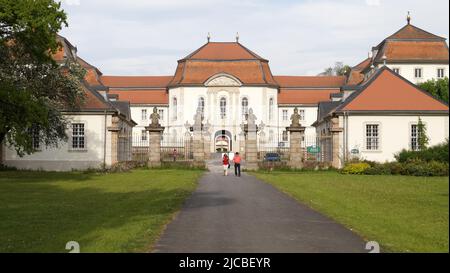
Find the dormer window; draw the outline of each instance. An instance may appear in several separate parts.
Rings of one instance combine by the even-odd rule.
[[[415,78],[417,79],[421,79],[423,76],[423,69],[421,68],[416,68],[415,71]]]
[[[437,78],[440,79],[444,78],[445,76],[445,70],[444,68],[441,68],[437,69]]]

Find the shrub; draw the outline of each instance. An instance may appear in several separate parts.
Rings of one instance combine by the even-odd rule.
[[[449,174],[449,164],[447,163],[434,161],[428,162],[416,161],[412,161],[404,164],[404,168],[402,172],[403,175],[418,176],[448,176]]]
[[[341,171],[342,174],[364,174],[367,169],[371,168],[371,165],[367,163],[362,162],[360,163],[351,163],[346,165]]]
[[[365,170],[364,174],[369,175],[390,175],[391,173],[391,167],[389,163],[385,163],[387,164],[376,164]]]
[[[404,163],[409,162],[420,160],[421,161],[429,162],[433,161],[444,162],[449,162],[449,142],[447,139],[446,142],[426,149],[419,151],[412,151],[404,150],[395,156],[398,162]]]
[[[15,171],[18,169],[14,167],[5,166],[7,165],[0,164],[0,171]]]
[[[390,173],[393,175],[401,175],[404,171],[404,165],[402,163],[396,162],[392,162],[390,163],[386,163],[388,164],[390,169]]]

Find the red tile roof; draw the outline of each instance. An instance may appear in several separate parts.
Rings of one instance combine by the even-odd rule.
[[[447,105],[434,98],[427,93],[405,79],[398,75],[388,68],[384,67],[359,91],[357,91],[346,100],[343,105],[338,108],[338,110],[347,111],[449,111],[448,105]]]
[[[363,82],[364,78],[364,74],[361,72],[366,69],[371,65],[372,61],[372,59],[370,58],[368,58],[366,59],[357,65],[352,68],[348,78],[347,81],[346,85],[352,86],[357,85]]]
[[[119,100],[123,100],[128,101],[132,104],[168,104],[168,93],[164,90],[117,90],[111,89],[108,94],[116,94],[119,96]]]
[[[428,32],[413,25],[409,24],[408,24],[392,35],[387,38],[388,39],[426,39],[430,40],[436,39],[441,40],[445,38],[443,38]]]
[[[446,39],[435,35],[412,25],[408,24],[397,32],[381,42],[378,46],[374,47],[378,52],[374,59],[374,63],[382,63],[384,54],[387,58],[387,62],[411,62],[415,63],[419,62],[440,63],[449,63],[449,51]]]
[[[338,89],[324,89],[320,90],[314,89],[315,90],[307,89],[301,89],[297,90],[293,89],[285,90],[287,89],[281,89],[278,95],[278,104],[282,105],[285,104],[317,104],[323,101],[329,101],[331,94],[339,93],[341,91]]]
[[[262,60],[262,58],[239,43],[233,42],[209,42],[183,59],[184,60],[221,60],[219,61],[228,60]]]
[[[101,80],[103,84],[111,88],[136,88],[140,87],[145,88],[167,88],[168,84],[173,77],[174,76],[101,76]]]
[[[245,85],[269,85],[276,86],[277,84],[271,74],[267,64],[257,60],[245,61],[234,61],[226,62],[216,61],[218,62],[210,61],[191,61],[189,60],[179,64],[175,76],[169,86],[186,85],[203,85],[209,79],[215,75],[222,73],[229,74],[237,78]]]
[[[346,78],[345,76],[274,76],[275,80],[279,84],[281,88],[311,88],[315,87],[320,88],[328,88],[332,87],[335,88],[339,88],[345,84]]]
[[[381,62],[383,54],[387,56],[387,61],[393,62],[400,61],[424,62],[428,62],[449,63],[449,52],[448,48],[444,42],[440,41],[387,41],[384,46],[382,50],[377,56],[375,60],[377,62]]]
[[[243,85],[273,86],[276,87],[278,86],[269,68],[268,61],[262,58],[239,43],[219,43],[211,42],[206,44],[183,59],[179,61],[173,80],[169,83],[169,87],[173,87],[187,85],[203,85],[210,78],[218,74],[229,74],[240,80]]]

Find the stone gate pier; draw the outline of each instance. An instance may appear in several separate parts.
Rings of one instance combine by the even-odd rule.
[[[153,168],[161,166],[161,137],[164,130],[164,127],[161,126],[159,122],[160,117],[158,111],[156,107],[153,108],[153,112],[150,116],[151,124],[145,128],[149,133],[149,139],[148,162],[148,167]]]
[[[291,117],[292,122],[290,126],[286,128],[290,135],[290,153],[289,151],[290,156],[288,166],[294,169],[302,169],[304,165],[304,155],[302,147],[302,143],[304,136],[305,131],[305,127],[301,126],[300,121],[300,117],[297,106],[294,110],[294,114]]]

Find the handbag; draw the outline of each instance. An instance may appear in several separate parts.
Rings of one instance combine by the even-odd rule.
[[[228,164],[228,169],[232,168],[231,167],[231,164]]]

